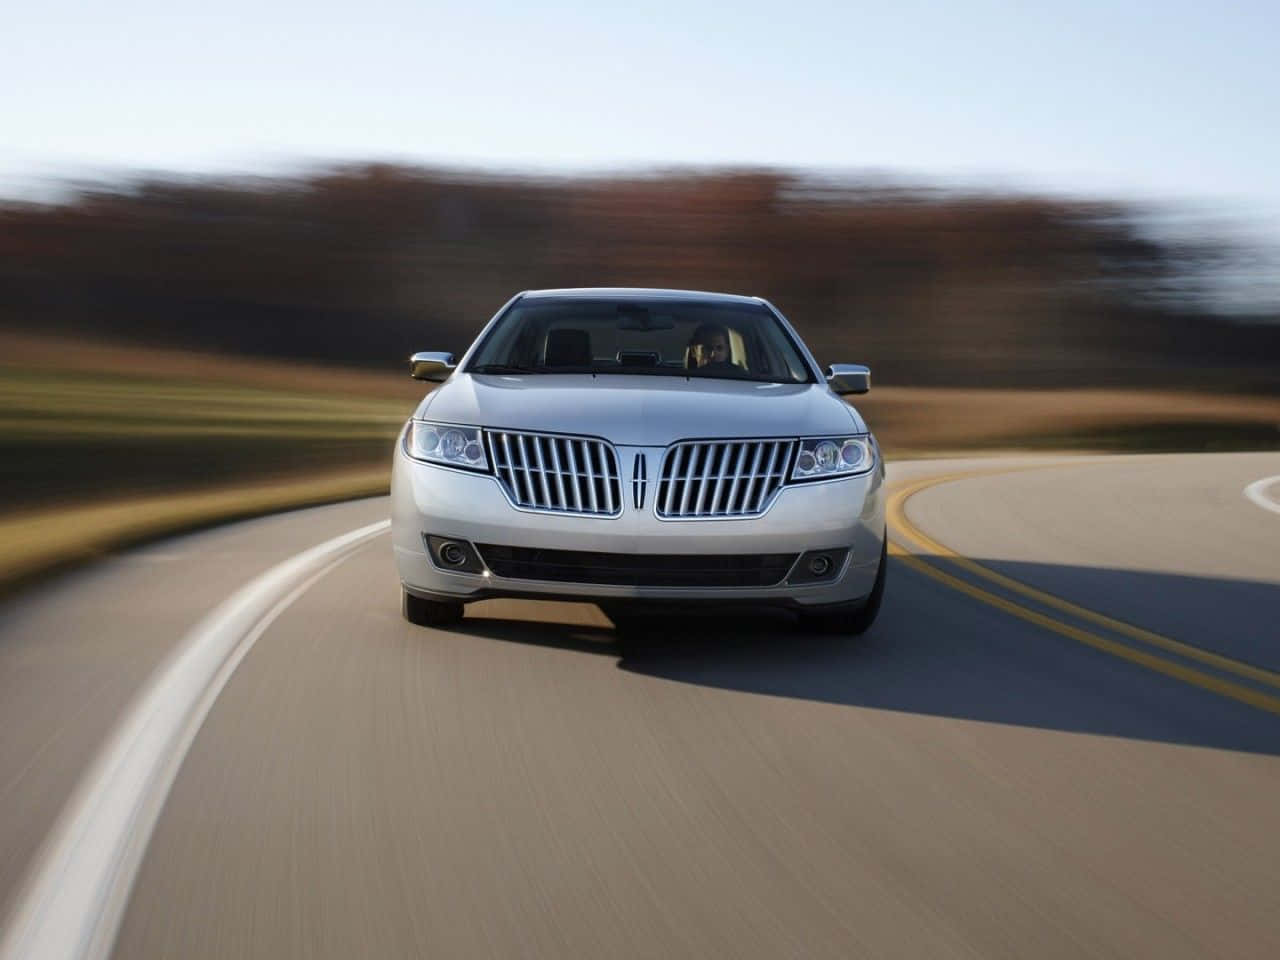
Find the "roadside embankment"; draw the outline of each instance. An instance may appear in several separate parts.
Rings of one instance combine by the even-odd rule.
[[[132,498],[28,512],[0,518],[0,595],[38,577],[128,545],[188,530],[272,512],[387,493],[390,470],[383,466],[322,474],[314,478],[231,486],[214,490]]]

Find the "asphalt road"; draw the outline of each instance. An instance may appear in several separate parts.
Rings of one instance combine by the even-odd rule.
[[[388,538],[382,534],[331,568],[273,621],[223,687],[182,762],[145,851],[115,942],[116,957],[589,956],[947,956],[1280,957],[1280,516],[1241,492],[1280,471],[1280,454],[1235,455],[912,462],[893,468],[895,548],[882,618],[861,640],[804,635],[784,616],[668,620],[624,644],[595,606],[504,601],[474,605],[458,630],[427,630],[402,621]],[[44,840],[110,731],[168,652],[205,614],[245,582],[306,547],[386,516],[382,499],[270,517],[157,544],[67,575],[0,609],[0,898],[18,906]]]

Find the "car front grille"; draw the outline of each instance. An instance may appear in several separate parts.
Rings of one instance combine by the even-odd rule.
[[[515,547],[486,544],[475,544],[488,569],[498,576],[505,578],[589,584],[658,587],[766,587],[781,582],[796,560],[798,554],[730,555],[679,555],[610,553]]]
[[[675,444],[667,449],[659,472],[656,504],[657,516],[668,519],[690,519],[758,516],[766,510],[785,481],[795,442],[789,439],[769,440],[687,441]]]
[[[616,452],[608,442],[592,438],[520,432],[488,431],[489,453],[498,478],[511,502],[518,508],[564,514],[614,516],[620,513],[622,506],[620,474]]]

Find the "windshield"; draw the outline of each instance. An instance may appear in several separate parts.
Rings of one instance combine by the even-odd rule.
[[[493,327],[466,368],[466,373],[520,374],[562,373],[659,375],[721,378],[790,383],[815,382],[799,351],[773,313],[762,304],[644,299],[627,300],[566,298],[519,301]]]

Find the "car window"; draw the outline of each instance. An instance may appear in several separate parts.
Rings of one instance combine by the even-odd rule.
[[[490,331],[467,367],[469,373],[607,373],[709,377],[798,383],[812,382],[812,376],[791,338],[770,310],[759,304],[629,300],[539,299],[515,303]]]

